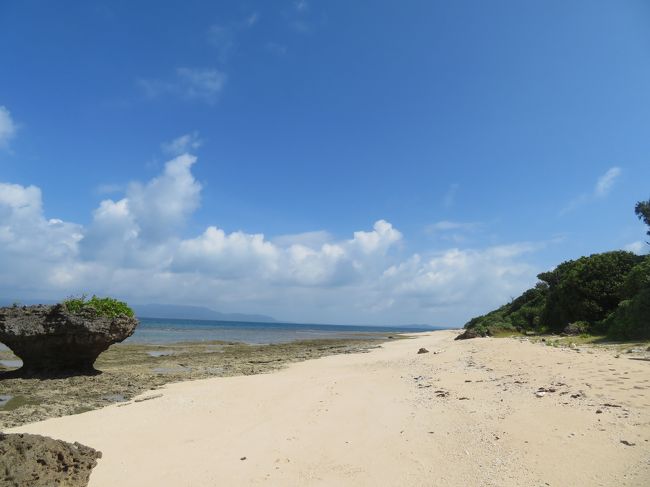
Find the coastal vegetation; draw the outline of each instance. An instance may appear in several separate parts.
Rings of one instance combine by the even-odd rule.
[[[466,325],[466,337],[491,335],[495,336],[510,332],[563,333],[574,335],[599,335],[618,340],[650,339],[650,255],[641,256],[625,251],[610,251],[563,262],[552,270],[538,275],[539,283],[510,302],[484,315],[473,318]],[[637,203],[634,211],[640,219],[650,226],[650,200]]]
[[[63,304],[69,313],[75,314],[79,314],[85,311],[90,311],[99,316],[103,316],[111,318],[121,316],[134,317],[134,311],[124,302],[109,297],[101,298],[94,295],[88,300],[85,294],[78,297],[71,297],[65,300]]]

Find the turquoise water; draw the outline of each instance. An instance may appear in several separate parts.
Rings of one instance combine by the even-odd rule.
[[[140,323],[135,332],[126,342],[158,344],[182,342],[194,342],[220,340],[253,344],[280,343],[301,340],[328,338],[353,338],[359,336],[373,336],[380,338],[394,333],[426,331],[444,328],[422,327],[387,327],[365,326],[329,325],[285,323],[260,323],[194,320],[140,318]]]

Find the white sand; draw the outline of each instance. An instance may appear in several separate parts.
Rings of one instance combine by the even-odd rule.
[[[367,354],[333,356],[292,365],[285,370],[265,375],[212,379],[174,384],[140,397],[162,395],[162,397],[23,426],[12,431],[36,433],[86,444],[104,452],[91,477],[91,487],[139,486],[237,486],[260,485],[301,486],[480,486],[598,486],[650,485],[650,362],[615,357],[612,352],[583,353],[505,339],[452,340],[457,332],[435,332],[389,343]],[[538,398],[535,393],[540,386],[557,389]],[[432,353],[417,355],[418,347],[427,347]],[[623,407],[603,406],[606,402]],[[621,440],[635,444],[626,447]]]

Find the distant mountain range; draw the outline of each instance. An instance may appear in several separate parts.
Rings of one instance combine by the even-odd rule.
[[[196,306],[157,304],[145,304],[143,305],[129,305],[134,311],[137,317],[172,319],[188,319],[211,320],[241,322],[276,322],[277,320],[270,316],[258,314],[232,313],[222,313],[206,307]],[[10,300],[0,298],[0,306],[10,306],[15,303],[22,305],[43,304],[55,304],[57,301],[45,299],[39,300],[30,299],[24,300]]]
[[[132,308],[138,317],[173,319],[189,319],[212,320],[242,322],[277,322],[274,318],[266,315],[238,313],[222,313],[206,307],[181,305],[155,304],[146,304],[142,305],[131,305]]]

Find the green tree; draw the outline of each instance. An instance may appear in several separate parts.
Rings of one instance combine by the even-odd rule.
[[[650,200],[646,201],[641,201],[636,204],[635,208],[635,212],[639,219],[643,221],[647,225],[650,227]],[[650,228],[647,232],[647,235],[650,236]]]
[[[643,259],[630,252],[616,251],[593,255],[562,263],[555,270],[541,274],[537,277],[548,284],[549,289],[545,305],[541,315],[541,324],[553,331],[561,331],[571,322],[584,321],[593,325],[607,317],[617,307],[623,296],[623,285],[628,272]]]

